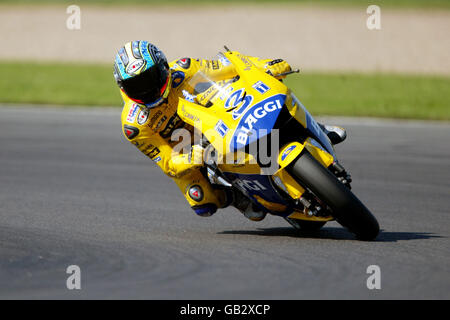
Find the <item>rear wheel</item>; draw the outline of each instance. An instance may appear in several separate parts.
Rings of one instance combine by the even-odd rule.
[[[356,235],[358,239],[365,240],[371,240],[375,239],[379,232],[379,226],[377,221],[371,213],[352,192],[335,177],[328,169],[324,167],[305,149],[300,156],[290,168],[290,172],[296,179],[301,184],[308,189],[331,209],[333,215],[340,224]]]

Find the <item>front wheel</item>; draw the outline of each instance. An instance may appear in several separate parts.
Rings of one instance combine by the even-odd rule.
[[[371,213],[352,192],[335,177],[328,169],[324,167],[305,149],[296,162],[291,165],[289,170],[299,183],[308,189],[331,209],[333,215],[340,224],[356,235],[358,239],[365,240],[371,240],[375,239],[379,232],[379,225],[376,219]]]

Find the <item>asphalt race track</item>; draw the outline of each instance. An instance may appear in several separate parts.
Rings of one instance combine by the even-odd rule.
[[[450,124],[443,123],[356,119],[328,119],[347,128],[349,139],[337,148],[338,155],[354,179],[353,190],[379,220],[382,231],[376,242],[360,242],[335,222],[329,223],[319,232],[312,234],[298,233],[279,217],[271,216],[258,223],[248,221],[235,209],[226,209],[209,218],[196,217],[174,183],[122,136],[118,109],[71,109],[12,107],[2,106],[0,114],[0,299],[51,299],[114,298],[161,299],[368,299],[450,299],[449,253],[450,169]],[[366,285],[368,265],[378,265],[381,269],[381,290],[369,290]],[[66,267],[77,264],[81,269],[81,290],[68,290]]]

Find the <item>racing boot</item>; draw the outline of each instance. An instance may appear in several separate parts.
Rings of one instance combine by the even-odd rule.
[[[321,128],[327,135],[333,145],[339,144],[345,140],[347,136],[346,131],[344,128],[338,126],[324,125],[320,123],[318,124]]]
[[[267,214],[263,212],[259,209],[239,190],[235,188],[233,188],[233,200],[231,204],[231,205],[235,207],[247,218],[253,221],[260,221],[264,219],[266,215]]]

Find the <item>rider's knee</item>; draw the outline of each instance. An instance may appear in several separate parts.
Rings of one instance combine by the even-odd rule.
[[[217,211],[218,206],[210,200],[210,196],[208,190],[207,190],[205,195],[204,189],[198,184],[193,184],[195,185],[190,185],[187,189],[187,194],[190,201],[191,207],[197,215],[204,217],[209,217]]]
[[[211,204],[218,208],[222,208],[228,202],[228,198],[224,190],[214,188],[208,183],[200,183],[203,181],[196,181],[185,188],[184,192],[185,196],[189,203],[191,207],[200,207],[204,205]]]

